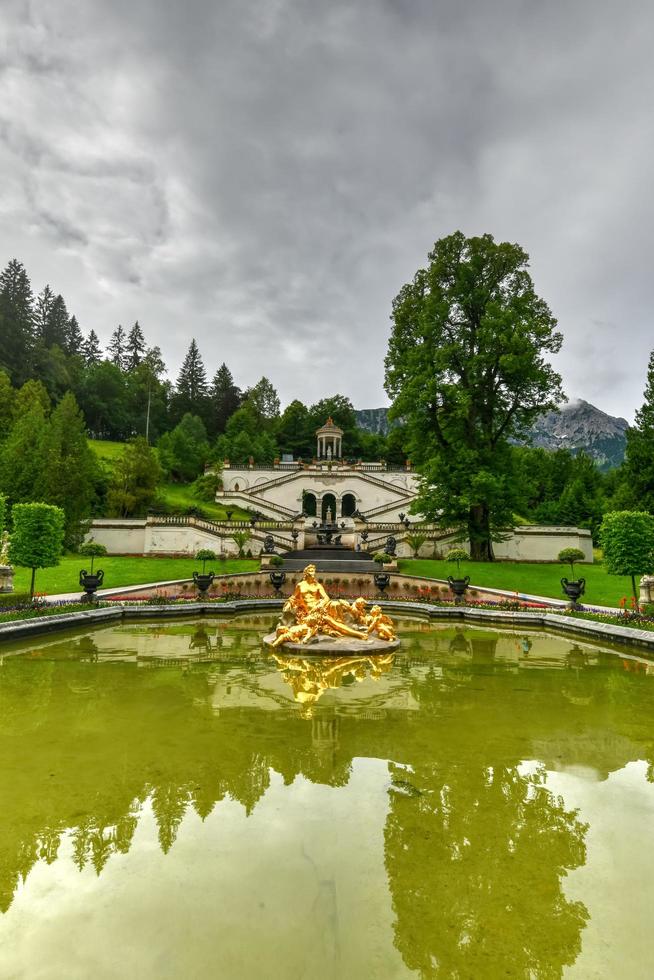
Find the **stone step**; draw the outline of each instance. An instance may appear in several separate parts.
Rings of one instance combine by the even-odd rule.
[[[314,564],[318,572],[326,572],[373,573],[379,571],[379,567],[375,562],[363,559],[355,561],[342,559],[338,560],[328,559],[313,555],[309,558],[285,558],[281,568],[285,571],[292,571],[303,570],[309,564]]]

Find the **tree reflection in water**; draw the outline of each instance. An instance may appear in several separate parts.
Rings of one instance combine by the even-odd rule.
[[[581,948],[581,931],[588,917],[583,904],[565,900],[560,884],[568,871],[585,863],[585,825],[544,787],[544,770],[522,775],[517,765],[507,766],[505,759],[474,771],[457,764],[443,764],[436,759],[432,764],[417,764],[409,775],[413,793],[391,791],[392,801],[385,829],[385,859],[395,916],[395,942],[407,966],[425,977],[560,976],[562,965],[573,963]]]
[[[0,770],[3,774],[3,819],[0,828],[0,909],[8,909],[17,885],[38,860],[55,861],[64,833],[71,837],[74,865],[101,873],[112,854],[129,851],[144,802],[149,800],[163,853],[168,853],[190,808],[204,820],[225,797],[240,802],[248,815],[267,791],[273,770],[289,785],[300,775],[315,785],[346,786],[354,759],[389,759],[389,810],[384,831],[385,865],[395,919],[395,941],[407,967],[424,976],[557,976],[578,954],[587,910],[563,895],[562,878],[585,862],[585,824],[545,787],[546,771],[572,764],[592,767],[602,778],[634,759],[654,759],[649,723],[654,705],[651,675],[625,668],[619,658],[590,653],[588,647],[520,635],[502,639],[490,631],[452,630],[405,632],[402,650],[394,659],[271,657],[261,651],[261,627],[245,630],[172,626],[155,640],[141,630],[94,632],[80,641],[50,640],[24,658],[7,657],[0,672]],[[364,676],[379,678],[370,698],[353,697],[353,685]],[[168,645],[163,670],[150,654],[157,641]],[[296,705],[280,688],[278,670],[298,700]],[[208,662],[194,662],[195,656],[209,652]],[[191,665],[178,664],[185,651]]]

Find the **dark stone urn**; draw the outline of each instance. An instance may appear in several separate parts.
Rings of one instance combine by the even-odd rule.
[[[466,576],[463,578],[454,578],[450,576],[447,580],[449,586],[454,596],[454,601],[456,605],[464,604],[465,595],[469,585],[470,577]]]
[[[206,598],[209,589],[213,583],[215,576],[214,572],[204,573],[193,571],[193,582],[198,590],[200,598]]]
[[[582,607],[577,600],[585,593],[585,586],[586,582],[584,578],[574,581],[570,581],[566,578],[561,578],[561,585],[564,593],[570,601],[569,606],[570,609],[578,609]]]
[[[103,570],[99,569],[92,573],[88,573],[85,569],[81,569],[79,577],[79,583],[84,591],[81,597],[81,601],[93,601],[98,588],[102,586],[104,575]]]
[[[373,575],[374,582],[380,593],[383,595],[384,591],[388,586],[390,582],[391,577],[389,573],[378,572]]]
[[[286,571],[271,571],[269,574],[269,578],[272,585],[278,595],[280,591],[286,580]]]

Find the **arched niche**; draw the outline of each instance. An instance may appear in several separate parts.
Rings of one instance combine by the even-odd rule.
[[[302,509],[304,513],[311,517],[315,517],[317,514],[317,500],[314,493],[304,490],[302,496]]]
[[[336,498],[334,494],[330,492],[323,495],[321,506],[321,519],[323,522],[327,520],[327,514],[328,510],[331,511],[331,516],[333,520],[336,520],[337,511],[336,510]]]
[[[356,498],[354,494],[350,493],[345,493],[342,498],[342,506],[341,513],[343,517],[348,517],[352,516],[357,508]]]

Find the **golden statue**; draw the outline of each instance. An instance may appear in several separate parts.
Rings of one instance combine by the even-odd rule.
[[[316,566],[310,563],[304,570],[302,579],[296,586],[293,593],[284,605],[281,619],[277,627],[274,639],[268,643],[273,648],[287,643],[306,644],[318,635],[359,640],[364,643],[373,637],[390,642],[396,641],[394,625],[390,617],[383,614],[380,606],[376,605],[367,613],[367,601],[361,596],[351,603],[345,600],[331,600],[321,583],[316,578]]]

